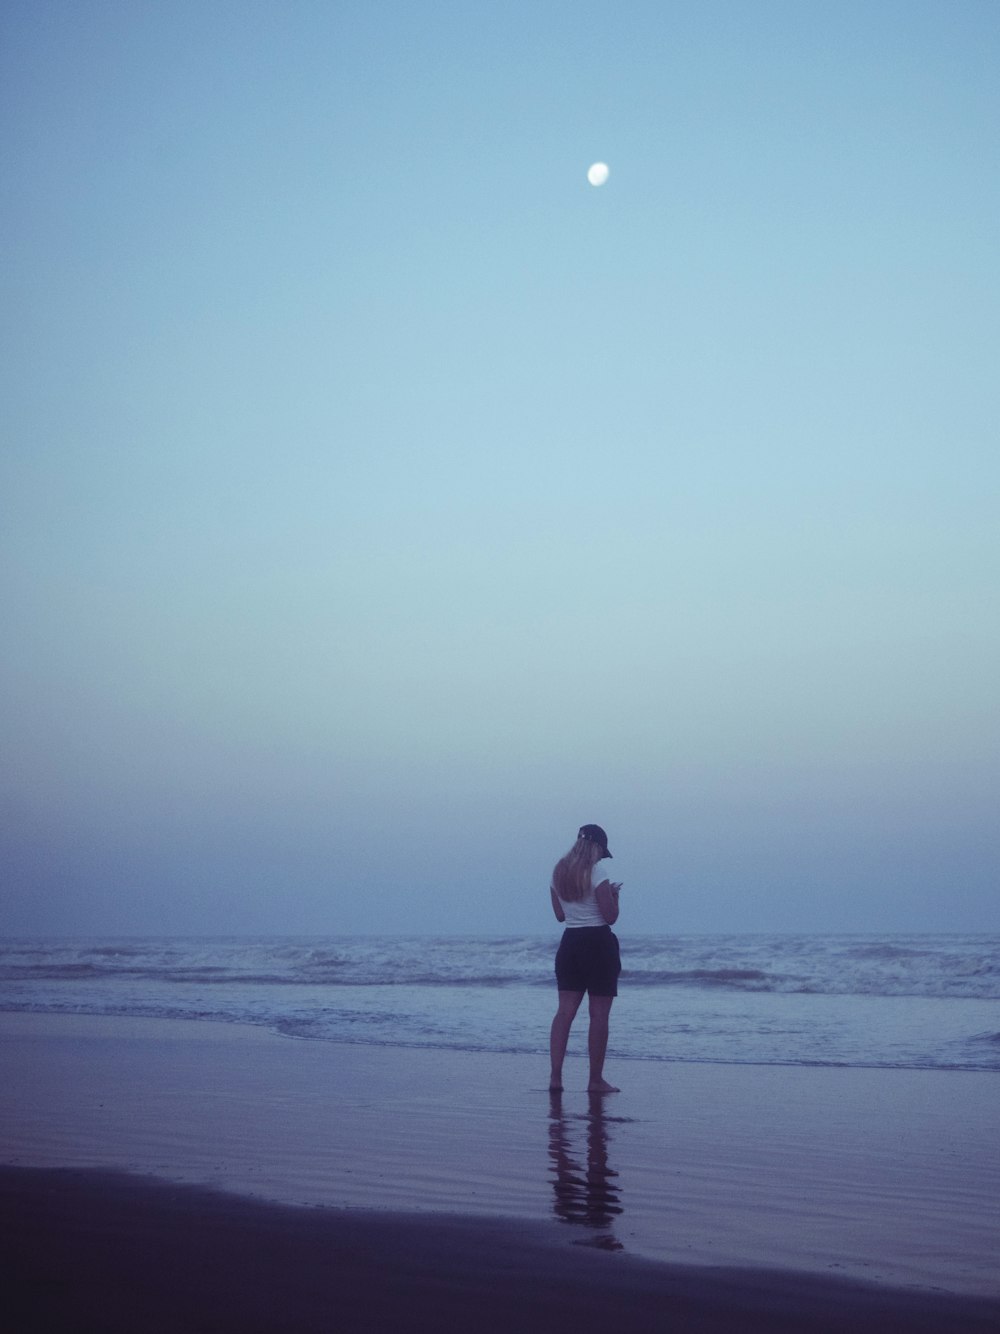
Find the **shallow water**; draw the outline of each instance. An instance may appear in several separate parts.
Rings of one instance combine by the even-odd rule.
[[[552,965],[556,936],[506,938],[437,937],[10,940],[0,947],[0,1009],[250,1022],[300,1038],[377,1045],[536,1053],[546,1050],[554,992]],[[703,936],[622,938],[624,973],[613,1017],[612,1054],[626,1060],[1000,1070],[1000,938],[993,936]],[[578,1022],[569,1050],[582,1051],[586,1024]]]

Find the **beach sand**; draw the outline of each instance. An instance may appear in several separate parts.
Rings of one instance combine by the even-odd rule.
[[[993,1330],[1000,1327],[1000,1164],[995,1149],[1000,1080],[987,1073],[608,1062],[622,1094],[589,1099],[582,1065],[567,1064],[567,1092],[550,1099],[544,1061],[523,1056],[357,1046],[290,1039],[263,1030],[207,1023],[12,1014],[0,1016],[0,1162],[5,1235],[4,1284],[23,1304],[18,1330],[458,1330],[663,1330]]]

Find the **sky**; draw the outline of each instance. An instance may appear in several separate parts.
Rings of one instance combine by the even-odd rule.
[[[0,493],[1,931],[6,934],[537,933],[555,929],[547,894],[551,868],[585,821],[607,828],[626,932],[1000,931],[1000,608],[1000,7],[990,0],[505,0],[161,0],[7,0],[0,15],[0,222],[3,234]],[[611,178],[595,189],[585,174],[600,159]]]

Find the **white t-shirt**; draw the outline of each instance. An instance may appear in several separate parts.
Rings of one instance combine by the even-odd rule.
[[[565,928],[571,928],[608,925],[598,906],[596,898],[596,887],[605,880],[610,878],[610,868],[605,859],[594,864],[591,873],[591,888],[582,900],[576,901],[559,900],[565,915]]]

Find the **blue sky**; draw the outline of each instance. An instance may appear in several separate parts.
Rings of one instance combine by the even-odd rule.
[[[581,821],[605,825],[624,884],[622,930],[998,930],[998,408],[1000,404],[1000,11],[994,3],[329,3],[13,3],[3,7],[0,85],[4,249],[2,519],[3,930],[15,932],[547,931],[547,875]],[[585,171],[598,158],[612,167],[606,186],[590,188]]]

